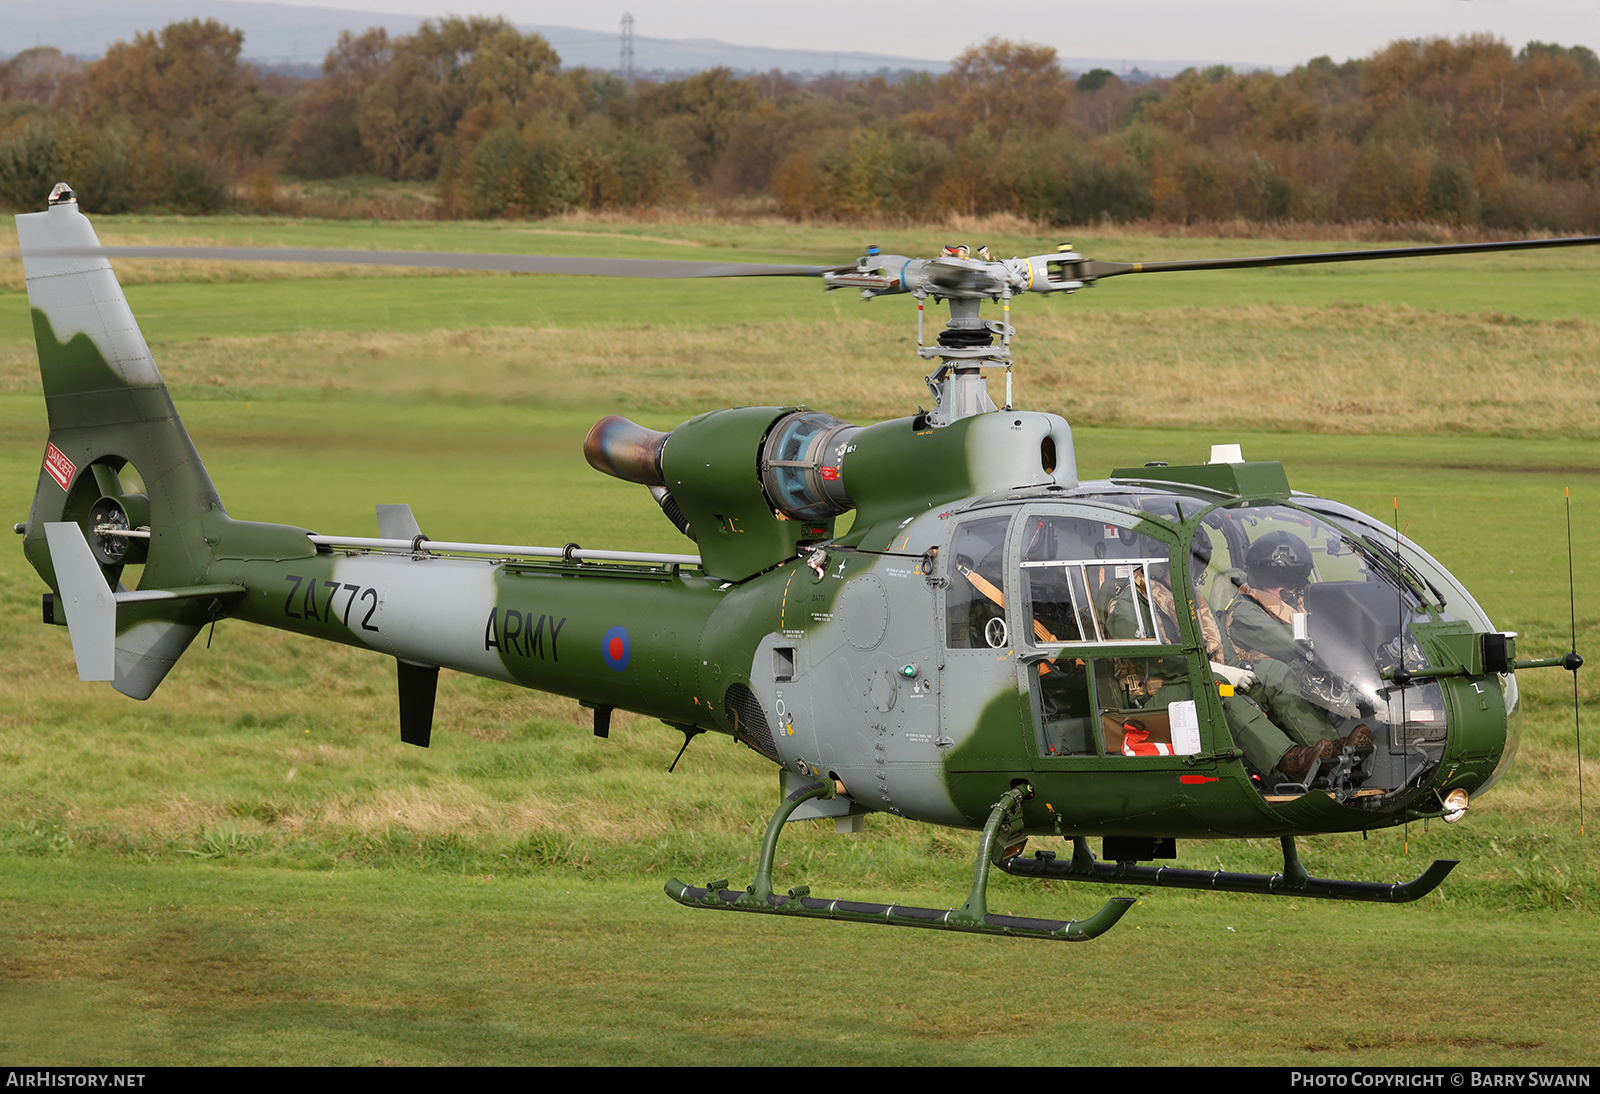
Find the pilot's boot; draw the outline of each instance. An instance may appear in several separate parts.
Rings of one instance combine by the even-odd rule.
[[[1366,724],[1362,723],[1358,725],[1346,736],[1334,743],[1341,750],[1346,747],[1352,747],[1358,751],[1365,751],[1373,748],[1374,742],[1372,731]]]
[[[1278,761],[1278,770],[1291,781],[1303,782],[1307,774],[1316,762],[1331,760],[1339,755],[1340,749],[1337,742],[1330,739],[1323,739],[1312,745],[1291,747]]]

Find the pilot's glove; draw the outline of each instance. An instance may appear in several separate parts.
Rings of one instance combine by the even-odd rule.
[[[1212,671],[1215,676],[1225,680],[1237,690],[1246,690],[1255,684],[1256,678],[1252,671],[1222,664],[1212,661],[1211,666]]]
[[[1301,692],[1303,697],[1340,717],[1351,718],[1359,716],[1360,710],[1354,700],[1355,694],[1350,685],[1334,672],[1313,663],[1306,666],[1301,678]]]

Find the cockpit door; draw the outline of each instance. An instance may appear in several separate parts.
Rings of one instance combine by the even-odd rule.
[[[1037,755],[1043,767],[1080,766],[1083,760],[1117,761],[1190,756],[1209,750],[1213,715],[1202,689],[1210,685],[1209,669],[1190,647],[1187,595],[1181,582],[1174,586],[1169,543],[1150,534],[1142,517],[1110,508],[1067,504],[1025,511],[1017,529],[1019,594],[1014,624],[1019,633],[1019,684],[1026,697]]]
[[[937,624],[945,664],[940,693],[942,735],[951,742],[946,766],[951,772],[1014,771],[1024,768],[1028,751],[1025,738],[1026,708],[1017,689],[1016,667],[1017,646],[1009,604],[1016,594],[1015,568],[1016,548],[1010,535],[1016,512],[978,511],[955,524],[948,544],[940,551],[938,565],[942,583]]]

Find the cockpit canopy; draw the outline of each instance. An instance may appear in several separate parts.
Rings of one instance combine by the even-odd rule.
[[[1419,547],[1354,510],[1315,498],[1209,503],[1179,493],[1110,491],[973,514],[953,532],[945,617],[948,648],[1011,648],[1035,666],[1032,688],[1042,756],[1131,756],[1127,725],[1151,729],[1152,742],[1177,754],[1201,748],[1179,745],[1178,725],[1194,724],[1197,688],[1225,683],[1235,667],[1261,681],[1242,693],[1295,742],[1359,739],[1364,726],[1378,742],[1373,757],[1363,758],[1346,793],[1389,794],[1415,785],[1442,760],[1451,726],[1444,684],[1424,674],[1435,668],[1429,636],[1451,627],[1489,633],[1494,627],[1463,587]],[[1502,679],[1509,739],[1495,774],[1504,769],[1515,749],[1515,681]],[[1241,710],[1229,709],[1227,727],[1240,737]]]
[[[1215,509],[1203,519],[1190,544],[1191,578],[1197,601],[1203,600],[1218,618],[1225,662],[1247,666],[1267,659],[1291,665],[1322,705],[1389,725],[1400,740],[1444,738],[1445,708],[1436,683],[1397,687],[1383,678],[1402,664],[1411,672],[1433,667],[1411,628],[1443,616],[1443,596],[1403,562],[1394,543],[1346,531],[1311,513],[1286,505],[1256,505]]]

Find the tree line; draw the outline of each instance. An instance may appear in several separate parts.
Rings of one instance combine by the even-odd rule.
[[[565,211],[740,203],[797,217],[928,219],[1003,211],[1051,224],[1153,218],[1178,224],[1220,220],[1383,221],[1520,230],[1600,231],[1600,60],[1590,48],[1531,42],[1517,52],[1493,37],[1396,41],[1368,57],[1339,63],[1321,56],[1283,75],[1215,67],[1133,85],[1105,69],[1069,74],[1049,47],[992,39],[961,54],[945,74],[797,79],[777,72],[744,78],[720,68],[678,80],[625,82],[611,72],[564,68],[548,42],[498,19],[454,17],[422,23],[414,34],[391,37],[381,28],[341,35],[316,80],[285,77],[241,63],[242,33],[211,20],[179,22],[110,47],[103,59],[84,65],[47,47],[22,52],[0,67],[0,200],[17,209],[36,208],[55,180],[72,179],[91,210],[271,208],[277,180],[369,176],[432,183],[438,217],[539,217]]]

